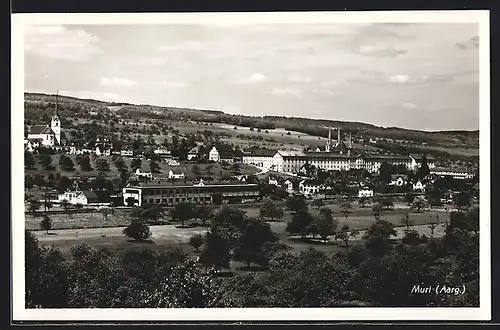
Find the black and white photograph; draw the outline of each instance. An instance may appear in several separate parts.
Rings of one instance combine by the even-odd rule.
[[[487,320],[490,316],[489,16],[487,11],[405,12],[130,14],[13,14],[12,137],[12,226],[14,281],[14,319],[25,320],[338,320]]]

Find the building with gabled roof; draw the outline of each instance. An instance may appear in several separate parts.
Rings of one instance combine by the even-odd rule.
[[[33,140],[40,140],[42,146],[49,147],[57,146],[61,145],[61,122],[58,113],[58,94],[56,97],[55,112],[51,119],[50,125],[33,125],[30,129],[27,138],[28,141]]]

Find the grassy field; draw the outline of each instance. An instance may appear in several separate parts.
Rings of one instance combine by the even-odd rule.
[[[131,210],[125,209],[115,209],[115,215],[109,215],[106,219],[100,212],[88,213],[80,213],[69,215],[64,213],[51,215],[53,229],[101,228],[127,226],[130,220],[129,215]],[[334,215],[339,221],[339,227],[347,224],[353,229],[361,230],[370,227],[375,221],[370,207],[362,208],[354,206],[347,218],[342,214],[340,209],[337,204],[330,204],[325,206],[332,209]],[[414,225],[419,225],[437,222],[436,214],[441,222],[446,220],[446,213],[434,211],[423,210],[419,213],[411,212],[410,217]],[[402,226],[401,221],[402,216],[409,210],[406,209],[395,209],[382,211],[381,217],[392,223],[396,226]],[[25,227],[29,230],[38,230],[41,218],[30,215],[25,215]],[[289,211],[285,211],[284,217],[273,224],[279,234],[284,233],[284,228],[287,222],[291,220],[293,216]],[[258,217],[260,212],[259,208],[245,208],[247,215],[253,217]],[[162,220],[164,223],[173,221],[167,213]],[[319,211],[315,208],[309,208],[312,214],[317,215]],[[279,223],[283,223],[282,227]]]
[[[130,220],[128,210],[116,209],[114,215],[109,215],[106,220],[100,213],[86,213],[76,214],[70,217],[64,214],[52,215],[53,228],[49,234],[39,230],[40,218],[36,218],[26,215],[25,228],[34,231],[43,244],[53,245],[67,255],[73,245],[84,243],[98,248],[107,247],[112,251],[119,252],[129,249],[135,249],[148,248],[156,250],[160,250],[173,247],[182,249],[187,254],[193,256],[200,255],[187,243],[192,235],[205,232],[207,228],[200,227],[188,228],[180,228],[176,224],[168,225],[150,226],[152,234],[151,243],[139,243],[131,241],[122,235],[121,228],[127,226]],[[285,230],[288,221],[293,217],[287,210],[284,217],[278,221],[270,222],[272,230],[277,234],[281,241],[291,246],[296,253],[310,248],[314,248],[327,253],[337,252],[347,250],[343,242],[331,238],[327,243],[310,239],[302,240],[298,237],[290,236]],[[354,208],[347,218],[342,215],[337,205],[326,205],[334,211],[335,217],[339,219],[339,228],[344,224],[348,224],[350,228],[360,230],[360,235],[348,244],[351,246],[362,243],[361,238],[365,229],[372,225],[375,221],[370,208]],[[419,213],[411,213],[409,217],[413,220],[414,228],[422,234],[430,235],[430,229],[423,225],[436,222],[435,211],[423,211]],[[401,223],[401,217],[408,210],[402,209],[384,211],[381,216],[395,225],[398,233],[398,239],[402,237],[404,228]],[[249,216],[259,216],[259,208],[246,208],[245,210]],[[245,265],[239,263],[235,263],[230,267],[234,271]],[[444,229],[439,225],[434,234],[441,235]],[[441,211],[440,221],[444,222],[447,215]],[[161,222],[170,222],[170,217],[166,216]],[[311,209],[312,214],[317,214],[318,209]]]
[[[197,177],[193,170],[193,166],[196,165],[200,170],[200,175],[208,175],[218,177],[225,175],[234,175],[231,171],[229,166],[224,167],[218,163],[209,164],[212,168],[209,175],[207,168],[208,164],[181,163],[179,166],[173,166],[169,165],[165,162],[158,162],[161,173],[157,175],[168,175],[168,172],[171,170],[177,173],[180,172],[184,173],[188,179]],[[75,172],[62,171],[59,165],[59,161],[60,155],[52,155],[52,164],[55,168],[54,172],[58,172],[65,176],[70,176],[79,175],[83,176],[94,177],[98,175],[96,163],[99,158],[105,159],[109,165],[109,171],[105,172],[109,177],[119,177],[120,173],[112,160],[112,156],[90,157],[90,162],[93,169],[92,171],[82,171],[80,167],[76,162],[76,155],[66,155],[72,159],[72,160],[75,165]],[[245,164],[239,164],[241,174],[253,174],[259,172],[259,169],[253,166]],[[26,170],[25,173],[33,175],[38,174],[48,175],[51,171],[44,170],[41,164],[36,164],[35,168],[30,170]],[[150,170],[149,161],[145,160],[141,160],[141,172],[149,172]],[[125,164],[129,171],[132,160],[132,158],[123,158]]]

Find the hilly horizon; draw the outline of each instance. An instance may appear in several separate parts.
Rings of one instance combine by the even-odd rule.
[[[162,110],[165,112],[173,112],[177,111],[182,112],[198,113],[208,115],[230,116],[239,117],[244,117],[260,119],[266,119],[273,121],[285,119],[292,120],[300,120],[311,121],[323,126],[356,126],[357,129],[377,129],[390,130],[404,132],[419,132],[423,133],[452,135],[456,134],[469,136],[478,134],[480,130],[466,130],[462,129],[452,130],[428,130],[414,129],[399,127],[390,127],[378,126],[370,123],[355,121],[342,121],[304,117],[288,116],[278,116],[274,115],[270,116],[243,115],[227,113],[221,110],[164,106],[145,104],[136,104],[125,102],[116,102],[104,101],[96,99],[86,98],[81,98],[58,94],[59,100],[71,100],[88,103],[105,107],[120,106],[134,107],[134,111],[156,112]],[[53,94],[30,92],[24,92],[25,98],[29,98],[34,96],[55,98],[57,94]]]

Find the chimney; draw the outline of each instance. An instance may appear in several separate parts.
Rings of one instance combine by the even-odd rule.
[[[352,147],[352,134],[350,131],[349,136],[349,149],[353,148]]]
[[[331,141],[331,130],[332,130],[330,126],[329,129],[328,142],[330,145]]]

